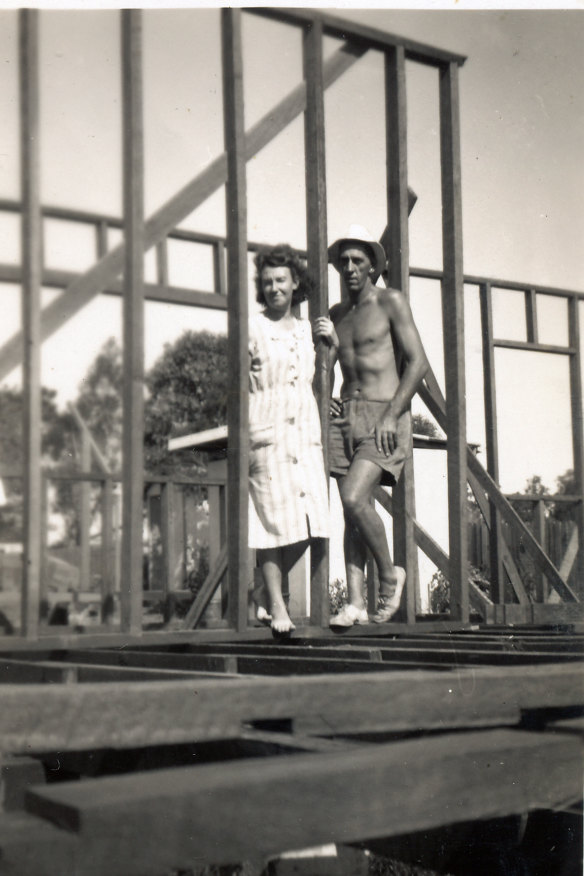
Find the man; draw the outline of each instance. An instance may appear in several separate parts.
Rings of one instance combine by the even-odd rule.
[[[322,317],[315,321],[314,332],[328,342],[331,379],[335,360],[339,360],[343,380],[340,400],[331,399],[331,415],[329,453],[331,474],[337,477],[345,518],[344,548],[349,602],[330,622],[332,626],[346,627],[369,621],[363,597],[363,588],[366,548],[370,549],[377,565],[380,585],[377,609],[372,619],[377,623],[388,622],[398,611],[406,574],[404,569],[392,563],[383,522],[374,507],[373,494],[378,484],[395,486],[410,449],[410,403],[429,366],[407,299],[400,290],[376,286],[375,281],[386,267],[386,253],[363,226],[351,226],[347,236],[336,241],[328,248],[329,260],[339,272],[348,295],[330,310],[330,318]]]

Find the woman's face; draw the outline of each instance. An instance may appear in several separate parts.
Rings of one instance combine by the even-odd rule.
[[[267,266],[262,269],[261,276],[261,287],[268,310],[272,316],[280,318],[290,313],[293,294],[299,284],[293,277],[289,267],[273,267]]]

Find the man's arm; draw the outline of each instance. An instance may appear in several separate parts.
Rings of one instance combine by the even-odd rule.
[[[332,395],[334,384],[334,367],[337,360],[339,345],[339,341],[335,327],[335,316],[338,305],[334,305],[330,312],[330,317],[320,317],[315,320],[313,328],[314,338],[324,340],[327,345],[329,381],[330,382],[329,393]]]
[[[393,332],[403,354],[406,364],[396,391],[383,416],[376,426],[375,433],[378,450],[386,455],[393,453],[397,445],[397,422],[402,413],[407,409],[421,382],[430,367],[407,299],[402,292],[394,289],[388,289],[381,292],[380,298],[388,317]]]

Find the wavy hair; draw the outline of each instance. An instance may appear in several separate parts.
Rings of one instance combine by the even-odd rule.
[[[303,258],[289,244],[276,244],[278,245],[261,249],[254,258],[254,262],[256,270],[255,280],[256,290],[256,300],[261,304],[265,304],[265,299],[262,288],[261,275],[264,267],[286,267],[290,270],[293,280],[299,284],[298,288],[294,290],[292,298],[292,305],[296,305],[308,298],[312,290],[312,284]]]

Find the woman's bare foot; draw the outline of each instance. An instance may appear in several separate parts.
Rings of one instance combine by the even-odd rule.
[[[295,627],[288,614],[285,607],[283,606],[272,606],[272,615],[271,628],[273,632],[280,634],[290,633]]]

